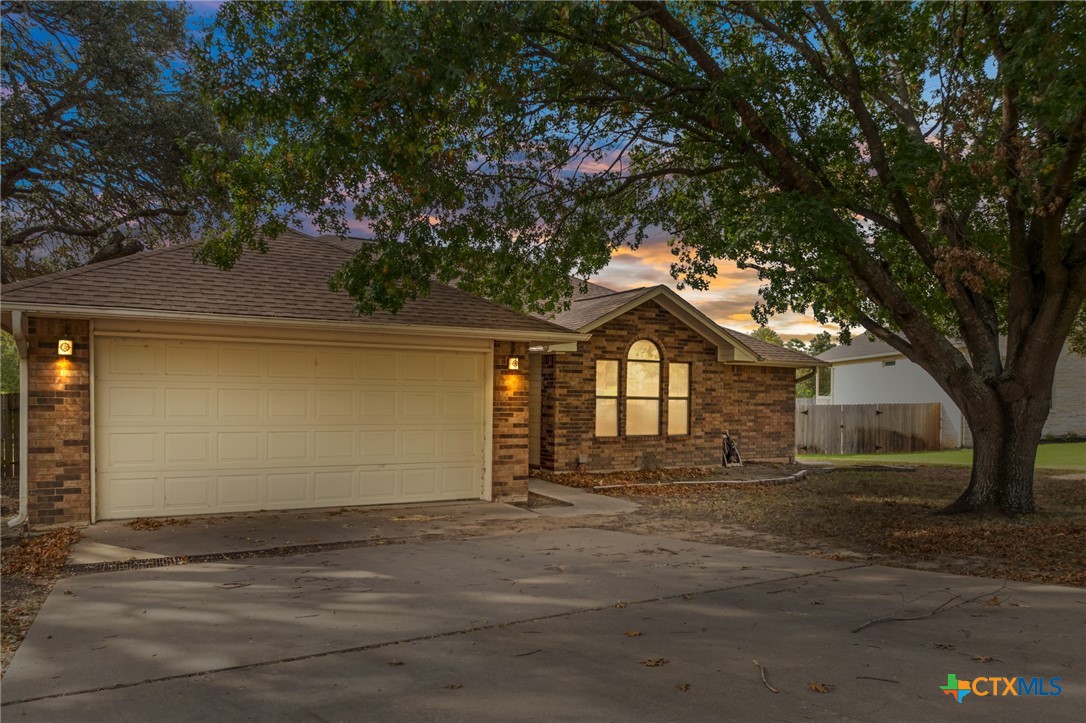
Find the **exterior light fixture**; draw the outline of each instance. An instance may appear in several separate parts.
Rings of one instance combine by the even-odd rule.
[[[520,366],[520,357],[516,356],[509,356],[507,362],[507,370],[519,370]]]
[[[70,339],[59,339],[57,346],[57,354],[62,357],[71,356],[73,353],[73,341]]]

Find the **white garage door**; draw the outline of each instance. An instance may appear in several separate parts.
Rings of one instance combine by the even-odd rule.
[[[274,509],[479,498],[484,493],[484,355],[477,352],[353,348],[99,337],[95,343],[96,452],[98,515],[101,519]]]

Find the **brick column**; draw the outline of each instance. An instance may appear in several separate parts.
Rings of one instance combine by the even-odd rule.
[[[494,355],[492,486],[494,500],[508,502],[526,501],[528,493],[529,441],[529,363],[528,344],[524,342],[495,342]],[[507,361],[510,356],[519,356],[520,369],[515,371],[507,369]]]
[[[89,322],[33,317],[28,320],[28,405],[27,415],[28,449],[29,527],[36,529],[90,522],[91,501],[90,488],[90,345]],[[74,341],[73,355],[69,357],[57,356],[57,343],[62,337]]]

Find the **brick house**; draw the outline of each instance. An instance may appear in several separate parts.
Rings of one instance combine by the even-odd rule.
[[[618,292],[590,282],[572,299],[568,310],[552,318],[558,325],[591,337],[575,346],[533,347],[530,366],[530,463],[542,469],[557,471],[595,471],[720,465],[722,434],[728,430],[747,460],[794,461],[795,369],[820,365],[813,357],[719,326],[665,285]]]
[[[527,316],[440,283],[398,312],[359,316],[347,294],[331,292],[326,281],[360,246],[359,240],[310,236],[292,230],[269,242],[267,254],[246,253],[229,273],[192,261],[192,244],[181,244],[4,286],[0,322],[16,339],[21,362],[20,516],[34,528],[126,518],[464,499],[525,500],[530,460],[548,469],[609,468],[719,463],[719,432],[729,427],[750,457],[789,459],[792,452],[794,368],[814,361],[720,328],[663,287],[618,294],[594,285],[553,321]]]

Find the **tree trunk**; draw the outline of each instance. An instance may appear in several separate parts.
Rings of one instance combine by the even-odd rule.
[[[994,392],[988,404],[972,407],[965,412],[973,434],[974,454],[969,485],[957,500],[942,511],[948,513],[995,511],[1014,516],[1035,512],[1033,485],[1035,457],[1050,406],[1051,379],[1044,385],[1037,385],[1042,391],[1027,392],[1019,399],[1007,401]]]

